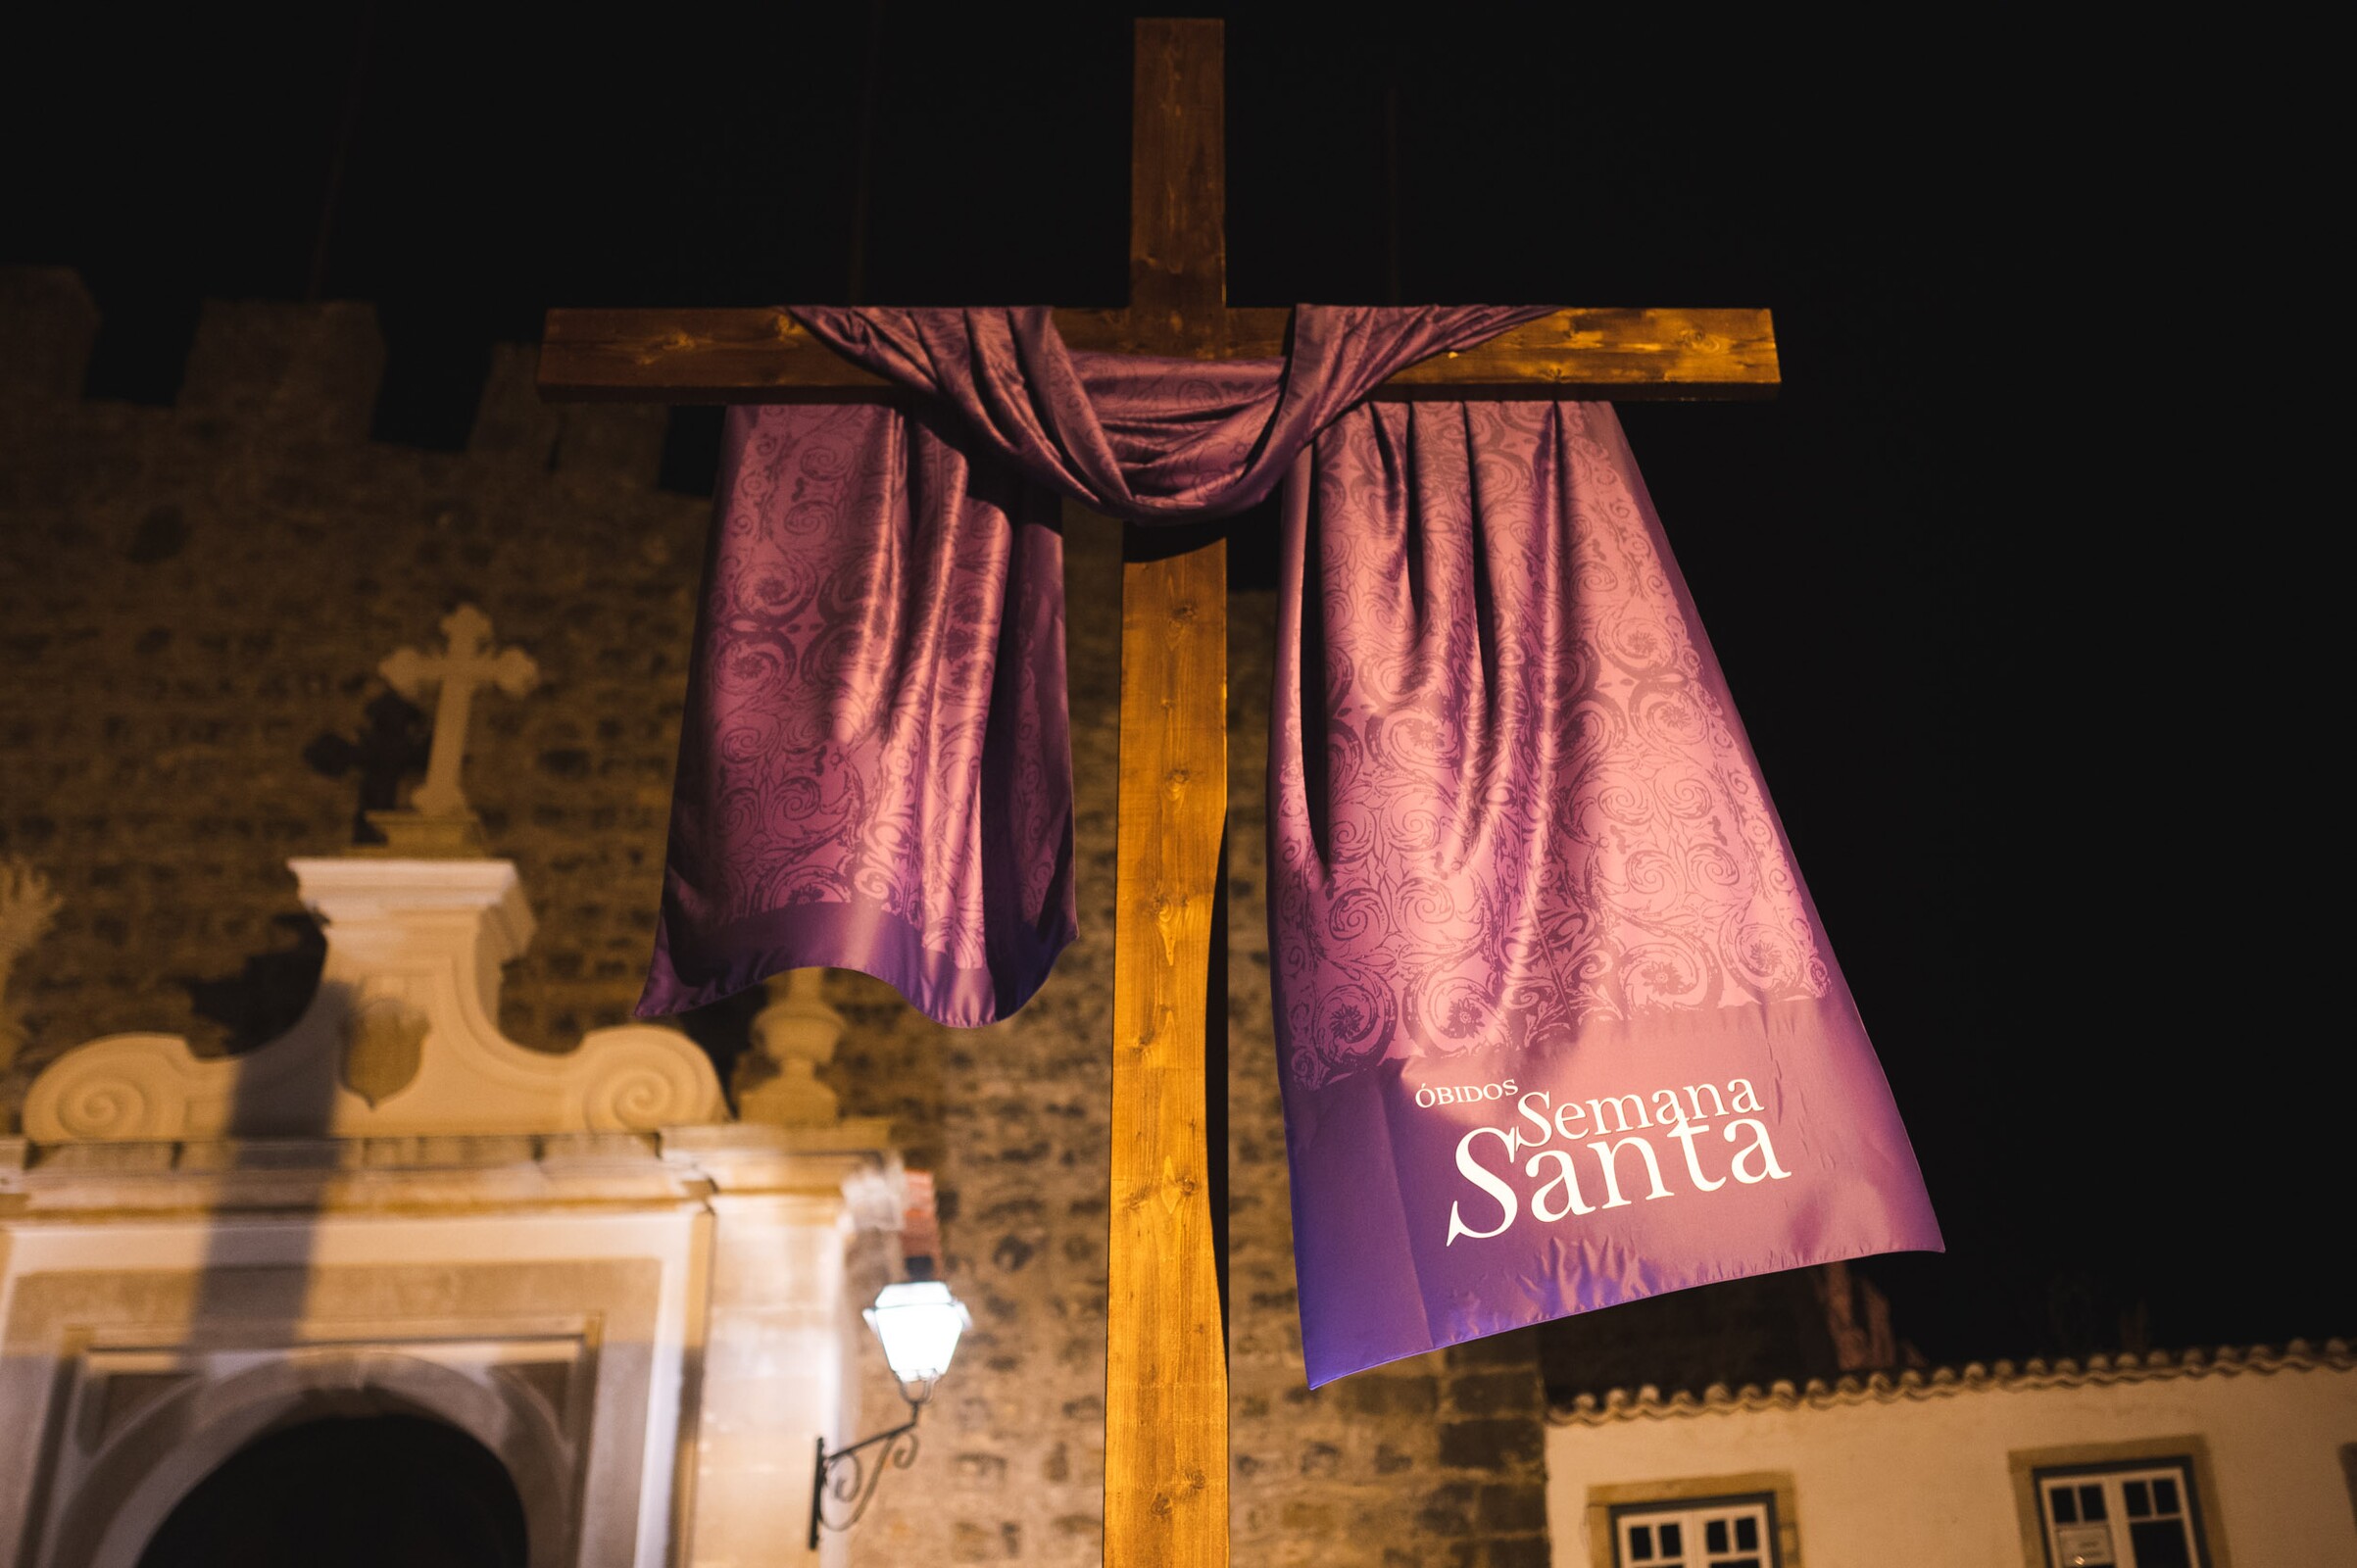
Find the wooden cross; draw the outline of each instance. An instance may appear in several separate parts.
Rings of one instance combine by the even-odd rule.
[[[520,649],[492,650],[490,620],[471,604],[461,606],[440,622],[446,648],[439,656],[403,648],[383,661],[378,672],[400,696],[415,703],[428,684],[439,687],[426,778],[411,796],[410,810],[429,818],[466,817],[469,808],[460,785],[473,695],[477,686],[492,685],[512,696],[523,696],[537,686],[538,666]]]
[[[1225,538],[1129,528],[1124,544],[1104,1561],[1111,1568],[1203,1568],[1228,1562],[1228,1468],[1225,1350],[1206,1192],[1204,1004],[1226,800]],[[1135,24],[1130,304],[1124,311],[1056,309],[1056,328],[1074,348],[1205,359],[1281,356],[1287,310],[1228,308],[1225,300],[1222,24],[1144,19]],[[1779,380],[1772,325],[1766,310],[1571,310],[1530,321],[1473,349],[1425,361],[1391,376],[1374,397],[1632,399],[1768,396]],[[560,310],[549,315],[540,364],[541,392],[553,401],[844,402],[887,394],[890,384],[837,357],[779,308],[726,310]]]

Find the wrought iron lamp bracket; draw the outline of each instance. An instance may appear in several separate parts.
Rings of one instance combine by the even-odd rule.
[[[903,1388],[912,1413],[907,1422],[829,1453],[823,1436],[816,1443],[812,1496],[808,1544],[812,1551],[818,1547],[822,1528],[840,1533],[853,1527],[866,1511],[888,1467],[906,1470],[912,1465],[918,1453],[917,1424],[932,1391],[929,1384],[915,1395]],[[849,1508],[837,1518],[828,1517],[825,1505],[829,1498]]]

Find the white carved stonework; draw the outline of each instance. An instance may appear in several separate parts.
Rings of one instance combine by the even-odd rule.
[[[437,701],[426,778],[411,796],[411,809],[428,817],[461,817],[470,812],[460,783],[475,688],[490,684],[511,696],[523,697],[539,683],[537,664],[519,649],[494,650],[491,621],[473,605],[463,605],[441,621],[446,649],[437,655],[403,648],[382,662],[378,672],[405,700],[417,701],[427,686],[437,687]]]
[[[831,1061],[846,1027],[845,1019],[822,999],[822,969],[803,968],[772,976],[764,983],[770,1001],[751,1022],[752,1048],[740,1055],[733,1078],[740,1117],[744,1121],[785,1126],[826,1126],[839,1120],[839,1101],[834,1091],[816,1078],[814,1069]]]
[[[708,1056],[677,1031],[642,1024],[596,1030],[564,1054],[535,1052],[503,1037],[497,1025],[501,966],[524,952],[534,928],[513,862],[495,859],[400,859],[359,858],[292,859],[303,901],[325,924],[328,950],[317,996],[288,1035],[233,1058],[199,1059],[176,1035],[129,1034],[97,1039],[63,1054],[32,1084],[25,1108],[25,1132],[36,1142],[181,1140],[235,1136],[539,1133],[638,1130],[725,1119],[724,1102]]]
[[[477,858],[486,853],[481,825],[468,804],[461,784],[474,693],[486,685],[518,698],[537,687],[541,675],[535,662],[518,648],[494,649],[491,620],[475,606],[464,604],[441,621],[446,646],[440,654],[403,648],[381,662],[378,673],[403,698],[418,703],[430,687],[437,693],[426,777],[412,793],[407,809],[368,811],[368,820],[383,839],[383,847],[355,852],[403,858]]]

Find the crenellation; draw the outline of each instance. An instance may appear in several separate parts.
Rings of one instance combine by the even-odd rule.
[[[499,343],[492,346],[489,368],[466,450],[473,457],[514,464],[527,470],[547,471],[555,462],[564,414],[539,398],[536,382],[538,356],[535,344]]]
[[[80,399],[101,319],[96,302],[78,273],[66,268],[16,267],[0,269],[0,398],[38,398],[65,401]]]
[[[208,301],[202,312],[176,407],[182,415],[282,439],[364,441],[370,425],[384,367],[385,348],[373,306],[353,301],[306,305],[262,301]]]

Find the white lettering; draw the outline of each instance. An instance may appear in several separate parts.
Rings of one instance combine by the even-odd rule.
[[[1456,1165],[1460,1174],[1498,1202],[1503,1212],[1499,1222],[1490,1230],[1477,1230],[1463,1223],[1458,1204],[1452,1201],[1446,1245],[1451,1245],[1461,1235],[1477,1239],[1489,1239],[1501,1233],[1513,1223],[1517,1213],[1517,1200],[1512,1189],[1503,1181],[1478,1163],[1473,1154],[1474,1140],[1484,1136],[1496,1138],[1507,1147],[1510,1159],[1513,1147],[1511,1135],[1499,1128],[1478,1127],[1467,1132],[1457,1146]]]
[[[1778,1164],[1764,1124],[1756,1119],[1744,1118],[1732,1122],[1723,1135],[1730,1144],[1735,1141],[1738,1129],[1750,1128],[1754,1135],[1751,1144],[1736,1152],[1730,1171],[1735,1179],[1745,1184],[1755,1184],[1763,1180],[1786,1178],[1791,1174]],[[1766,1170],[1760,1174],[1745,1174],[1745,1159],[1756,1153],[1762,1156]]]
[[[1533,1155],[1525,1167],[1526,1174],[1534,1178],[1540,1175],[1542,1161],[1551,1161],[1556,1175],[1533,1194],[1531,1200],[1531,1212],[1535,1218],[1547,1222],[1557,1221],[1574,1214],[1582,1215],[1592,1212],[1592,1206],[1584,1201],[1570,1158],[1565,1152],[1548,1150]],[[1550,1204],[1549,1196],[1559,1188],[1566,1194],[1566,1202]]]
[[[1704,1192],[1714,1191],[1725,1185],[1725,1179],[1710,1180],[1705,1178],[1700,1169],[1694,1146],[1694,1140],[1698,1133],[1706,1130],[1706,1125],[1688,1121],[1682,1119],[1677,1126],[1669,1131],[1668,1135],[1682,1144],[1690,1176],[1696,1188]]]
[[[1606,1184],[1607,1200],[1602,1207],[1627,1206],[1630,1200],[1623,1197],[1617,1183],[1616,1156],[1621,1150],[1633,1146],[1639,1149],[1648,1175],[1651,1189],[1646,1196],[1648,1200],[1675,1196],[1663,1183],[1654,1152],[1645,1139],[1628,1136],[1609,1146],[1600,1140],[1587,1146],[1599,1156]]]
[[[1543,1112],[1550,1101],[1546,1091],[1535,1091],[1521,1099],[1517,1107],[1520,1114],[1537,1129],[1537,1137],[1517,1136],[1517,1145],[1537,1146],[1548,1142],[1552,1135]],[[1538,1102],[1538,1109],[1533,1109],[1533,1102]]]
[[[1588,1101],[1596,1123],[1596,1131],[1600,1135],[1610,1132],[1626,1132],[1638,1127],[1650,1126],[1642,1098],[1632,1093],[1615,1098]],[[1620,1112],[1620,1126],[1607,1127],[1604,1109],[1607,1105]],[[1630,1114],[1629,1107],[1634,1107],[1634,1116]]]

